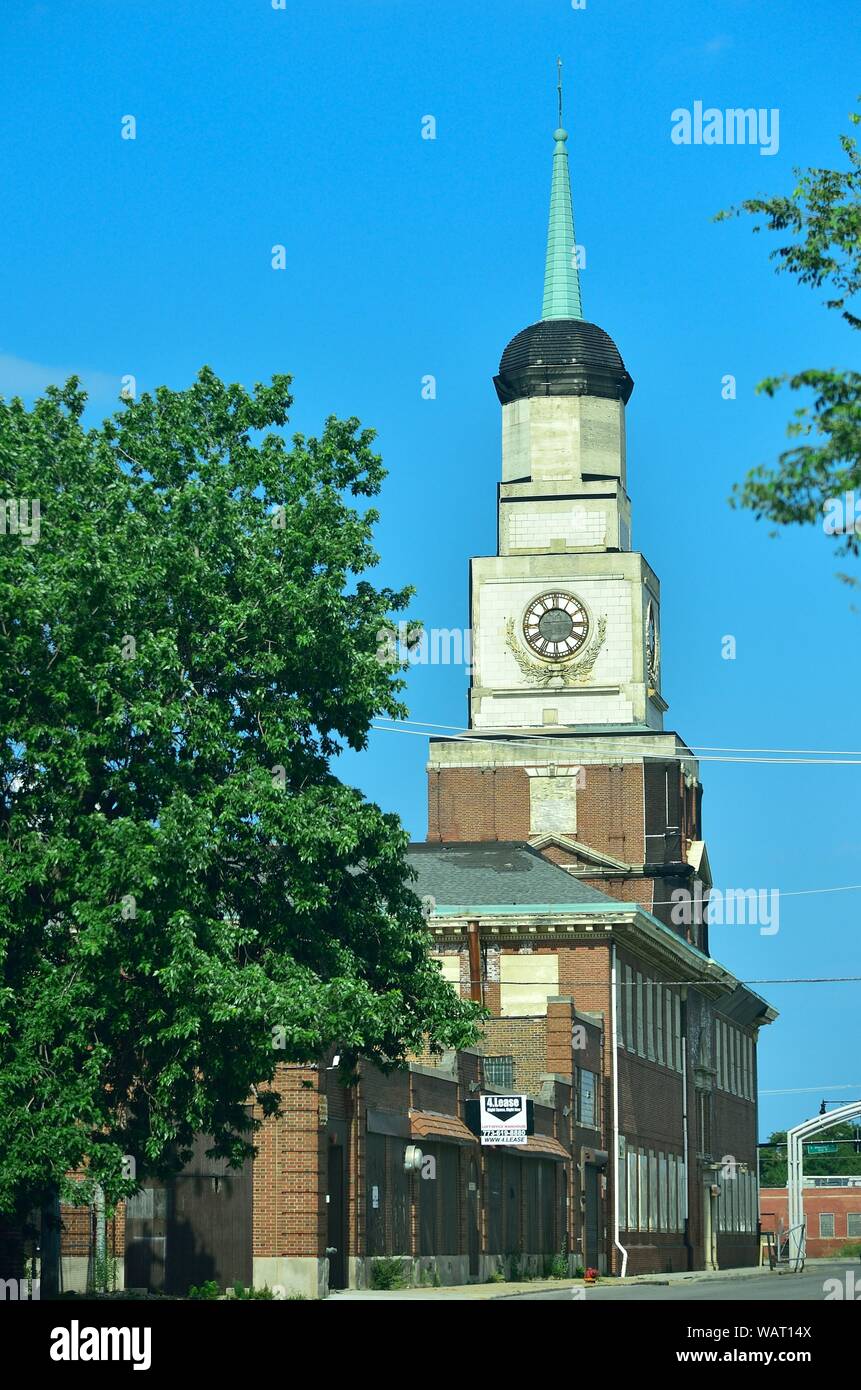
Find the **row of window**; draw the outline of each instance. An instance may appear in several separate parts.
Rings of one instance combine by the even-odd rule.
[[[619,1041],[626,1050],[680,1072],[682,1068],[681,1009],[679,995],[668,987],[644,977],[630,966],[624,965],[617,979],[617,1017],[619,1021]]]
[[[620,1155],[619,1172],[620,1193],[619,1198],[620,1220],[628,1231],[657,1232],[678,1232],[683,1230],[686,1213],[686,1171],[683,1157],[677,1154],[641,1150],[625,1146],[623,1159]]]
[[[835,1219],[835,1213],[820,1212],[819,1217],[819,1238],[832,1238],[836,1236]],[[848,1212],[846,1216],[846,1237],[861,1237],[861,1212]]]
[[[717,1205],[718,1230],[727,1233],[744,1233],[757,1231],[759,1218],[758,1203],[758,1192],[756,1174],[752,1171],[748,1172],[736,1171],[734,1178],[724,1174],[718,1178],[720,1189]]]
[[[717,1084],[719,1088],[734,1095],[750,1100],[754,1100],[754,1047],[752,1039],[724,1020],[717,1018],[715,1022],[715,1063],[717,1074]]]

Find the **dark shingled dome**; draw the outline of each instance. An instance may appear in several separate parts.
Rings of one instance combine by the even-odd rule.
[[[573,319],[549,319],[533,324],[516,335],[504,350],[498,376],[493,379],[501,403],[533,396],[589,395],[627,402],[633,389],[633,382],[614,342],[604,330],[589,322]]]

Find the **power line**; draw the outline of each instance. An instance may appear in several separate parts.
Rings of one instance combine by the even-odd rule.
[[[848,1083],[830,1084],[811,1087],[775,1089],[771,1090],[761,1090],[759,1095],[779,1095],[802,1094],[822,1094],[828,1091],[841,1090],[861,1090],[861,1082],[857,1083]]]
[[[853,884],[805,890],[759,889],[713,889],[708,891],[718,893],[722,896],[739,893],[745,894],[749,893],[776,892],[780,899],[791,896],[803,896],[827,894],[849,891],[855,891],[861,889],[861,884]],[[668,906],[678,907],[684,905],[684,900],[669,899],[671,900],[656,900],[651,907]],[[708,898],[704,895],[702,900],[703,906],[703,916],[707,915],[708,909]],[[733,923],[708,922],[710,926],[733,925]],[[736,925],[745,925],[740,922]],[[634,906],[642,906],[635,903]],[[618,900],[621,904],[623,900]],[[652,910],[647,908],[643,910]]]
[[[699,745],[694,743],[685,743],[686,747],[693,751],[698,749],[705,752],[730,752],[750,754],[786,754],[837,755],[861,759],[861,750],[848,750],[756,747]],[[424,728],[452,730],[465,735],[470,733],[461,725],[443,724],[425,720],[403,719],[396,719],[386,716],[378,716],[390,723],[397,725],[418,725]],[[513,742],[549,742],[545,739],[531,735],[511,736]],[[487,742],[478,731],[470,736],[472,741]],[[601,738],[600,732],[586,737]],[[658,735],[664,731],[655,731]]]
[[[797,765],[861,765],[861,756],[852,758],[818,756],[814,757],[800,756],[785,757],[702,755],[692,750],[687,754],[656,754],[654,749],[638,749],[634,746],[627,751],[644,756],[658,756],[665,761],[689,761],[734,764]],[[559,754],[559,744],[530,735],[519,735],[496,739],[487,738],[481,733],[475,734],[450,732],[444,735],[446,741],[463,741],[472,744],[504,746],[508,748],[525,744],[547,748]],[[422,724],[423,728],[414,729],[401,727],[395,720],[388,724],[372,724],[371,729],[376,732],[396,732],[426,738],[430,736],[425,729],[454,729],[459,726],[433,724],[428,721],[403,721]],[[600,738],[600,734],[586,736]]]

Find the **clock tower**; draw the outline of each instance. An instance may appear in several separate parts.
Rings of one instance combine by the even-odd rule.
[[[695,871],[707,875],[707,860],[699,836],[699,781],[696,761],[677,735],[663,732],[666,703],[661,692],[660,585],[652,568],[632,546],[631,505],[627,490],[626,409],[634,384],[612,336],[583,315],[565,129],[555,130],[549,226],[542,317],[511,338],[493,381],[502,411],[502,469],[498,488],[498,554],[472,559],[470,577],[473,664],[466,738],[431,740],[429,770],[429,840],[526,839],[570,871],[619,898],[657,906]]]

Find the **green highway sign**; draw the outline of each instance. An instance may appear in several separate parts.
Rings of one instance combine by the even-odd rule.
[[[817,1154],[821,1155],[826,1154],[835,1154],[839,1151],[837,1143],[811,1143],[806,1146],[808,1154]]]

